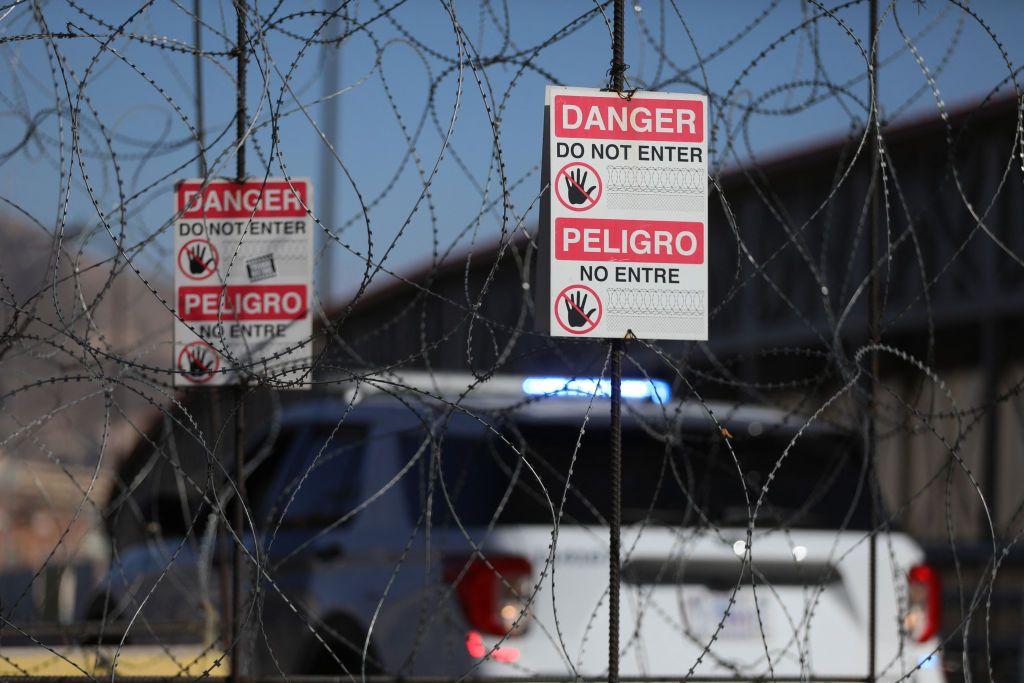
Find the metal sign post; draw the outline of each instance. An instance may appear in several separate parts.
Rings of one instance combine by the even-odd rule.
[[[868,339],[870,344],[880,343],[880,320],[881,304],[877,268],[879,245],[879,218],[880,201],[879,188],[881,181],[877,85],[877,29],[878,15],[877,0],[869,0],[869,48],[870,52],[869,83],[869,108],[868,131],[874,138],[871,142],[870,207],[869,224],[870,228],[869,253]],[[877,555],[878,495],[876,484],[877,433],[876,414],[877,383],[880,371],[880,358],[876,349],[870,352],[870,373],[866,388],[868,392],[866,416],[867,422],[867,483],[866,492],[870,499],[869,580],[868,607],[868,641],[867,682],[872,683],[876,680],[877,661]]]
[[[612,339],[610,343],[611,404],[610,411],[610,467],[612,515],[610,522],[609,545],[609,626],[608,683],[619,683],[619,627],[620,577],[622,444],[621,427],[621,368],[624,345],[623,339]],[[617,93],[622,93],[625,87],[624,74],[626,67],[624,60],[624,0],[615,0],[614,7],[611,65],[609,87]]]
[[[235,539],[232,562],[232,578],[231,655],[230,670],[232,683],[238,683],[244,670],[242,659],[243,649],[240,642],[242,609],[241,568],[243,557],[242,539],[244,530],[245,492],[244,479],[244,464],[245,394],[244,375],[239,373],[240,383],[234,387],[235,408],[234,465],[236,492],[232,523]],[[246,178],[245,137],[246,111],[246,79],[247,57],[245,21],[246,17],[246,0],[235,0],[236,18],[236,181],[242,184]]]
[[[611,364],[610,372],[611,378],[610,473],[612,512],[610,522],[609,545],[609,677],[609,683],[619,683],[619,617],[620,595],[620,559],[622,448],[621,423],[621,366],[624,347],[624,340],[612,340],[610,344]]]
[[[276,385],[293,389],[310,389],[312,272],[313,184],[309,179],[287,177],[248,179],[246,166],[247,104],[247,1],[233,0],[236,13],[236,42],[233,53],[236,68],[235,137],[236,166],[233,178],[210,178],[203,145],[202,76],[198,53],[195,68],[200,178],[179,181],[174,187],[174,346],[174,386],[211,389],[211,399],[217,401],[217,387],[230,386],[234,412],[233,459],[233,476],[236,496],[223,516],[234,537],[230,585],[224,576],[221,589],[230,595],[230,605],[223,609],[234,679],[245,669],[242,629],[244,544],[246,512],[245,469],[245,398],[254,372]],[[195,35],[198,44],[201,35],[196,2]]]
[[[708,191],[708,99],[704,94],[627,91],[624,73],[624,0],[614,1],[611,60],[606,89],[548,85],[545,91],[542,189],[537,286],[535,292],[538,330],[551,336],[572,339],[596,338],[608,340],[611,389],[609,564],[609,681],[618,682],[620,588],[622,439],[621,434],[621,385],[623,356],[627,339],[706,340],[708,335]]]

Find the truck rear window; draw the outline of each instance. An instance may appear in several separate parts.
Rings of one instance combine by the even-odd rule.
[[[622,497],[624,523],[746,527],[749,510],[765,492],[757,517],[759,527],[866,529],[869,521],[867,492],[863,490],[862,457],[857,439],[840,435],[804,435],[782,456],[790,440],[787,436],[766,434],[733,438],[735,460],[718,433],[682,433],[670,441],[637,429],[624,431]],[[414,521],[421,519],[429,508],[432,526],[451,526],[480,527],[490,525],[551,525],[561,509],[560,524],[606,524],[610,510],[608,430],[588,427],[581,441],[577,427],[522,425],[504,430],[504,440],[496,435],[440,435],[432,441],[422,434],[402,437],[406,459],[422,454],[402,482]],[[780,468],[770,483],[767,477],[781,458]]]

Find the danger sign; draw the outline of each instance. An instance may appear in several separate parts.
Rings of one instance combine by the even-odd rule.
[[[559,294],[555,301],[555,317],[562,329],[573,335],[585,335],[595,330],[600,321],[603,311],[603,307],[600,299],[595,291],[589,287],[582,285],[575,285],[564,288]]]
[[[703,224],[694,222],[658,221],[641,221],[606,219],[578,219],[569,217],[556,219],[555,227],[557,260],[650,262],[685,264],[701,264],[703,260]]]
[[[180,377],[188,384],[204,384],[213,379],[220,367],[220,356],[210,345],[200,341],[195,341],[183,346],[178,353],[176,366]]]
[[[629,334],[642,338],[674,340],[707,340],[707,269],[708,265],[707,184],[707,98],[701,95],[637,92],[630,97],[594,89],[548,86],[546,90],[545,146],[542,183],[540,256],[536,291],[538,311],[549,310],[549,316],[538,315],[538,327],[550,335],[621,338]]]
[[[188,180],[179,182],[175,189],[175,384],[181,386],[237,384],[245,372],[258,373],[285,387],[308,388],[312,325],[310,307],[312,271],[312,184],[306,179],[271,178],[265,181]]]
[[[268,179],[265,183],[252,181],[241,183],[225,181],[212,181],[204,185],[202,181],[185,181],[178,184],[176,195],[177,203],[182,213],[182,218],[237,218],[241,216],[257,218],[306,217],[306,207],[310,206],[310,186],[307,180]]]
[[[577,91],[587,92],[583,88],[564,88],[565,94],[555,94],[555,136],[559,138],[585,138],[699,143],[704,141],[704,98],[694,95],[667,95],[656,93],[637,93],[627,99],[613,93],[600,92],[592,96],[572,94]]]
[[[193,239],[185,243],[178,251],[178,269],[187,279],[200,280],[206,279],[217,272],[219,258],[217,250],[209,240],[203,239]]]
[[[560,203],[567,209],[577,212],[585,211],[597,205],[603,189],[603,184],[599,175],[593,167],[585,163],[576,162],[564,165],[557,175],[555,183],[555,193]]]
[[[183,287],[178,289],[178,314],[185,321],[232,320],[300,320],[307,315],[307,288],[300,285],[231,285],[224,287]]]

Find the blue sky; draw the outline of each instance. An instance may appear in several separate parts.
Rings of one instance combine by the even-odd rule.
[[[473,244],[491,244],[502,231],[535,224],[544,86],[548,83],[601,87],[609,61],[609,30],[599,12],[572,24],[595,7],[594,2],[518,0],[501,3],[454,2],[454,14],[467,39],[458,41],[447,6],[432,0],[407,0],[386,17],[372,19],[396,0],[345,5],[363,27],[344,42],[341,53],[339,164],[335,189],[339,210],[323,219],[351,249],[365,254],[370,234],[378,260],[390,247],[384,268],[401,273],[428,262],[434,249],[463,252]],[[52,232],[62,214],[60,167],[73,173],[67,223],[90,232],[89,251],[111,254],[113,240],[101,226],[84,178],[117,237],[123,223],[126,244],[148,240],[134,260],[149,277],[171,281],[171,236],[165,225],[172,213],[173,180],[196,175],[195,147],[184,119],[194,118],[193,56],[118,35],[103,49],[111,30],[137,13],[125,30],[167,45],[192,43],[191,1],[82,3],[91,17],[57,0],[42,5],[49,29],[77,34],[59,42],[60,64],[38,39],[6,42],[0,82],[0,197],[9,216],[17,206]],[[628,9],[626,55],[632,84],[685,92],[711,90],[717,144],[712,160],[716,169],[815,145],[864,121],[865,57],[849,32],[866,43],[868,2],[830,4],[835,16],[810,22],[817,32],[799,28],[822,11],[798,0],[698,2],[639,0]],[[932,87],[900,32],[909,37],[947,107],[986,96],[1024,62],[1024,3],[984,0],[970,5],[984,23],[949,1],[904,2],[882,5],[880,99],[886,116],[897,121],[937,112]],[[326,193],[321,143],[312,122],[323,125],[323,49],[287,35],[310,36],[323,19],[296,13],[310,4],[285,1],[250,68],[248,106],[256,128],[248,152],[250,174],[266,173],[258,158],[272,147],[269,112],[282,104],[277,151],[268,172],[313,178],[319,199]],[[217,54],[204,61],[208,156],[219,160],[218,174],[233,175],[234,63]],[[203,1],[205,50],[228,51],[235,24],[230,1]],[[359,257],[336,244],[331,248],[332,299],[343,300],[358,283],[364,267]],[[26,8],[18,5],[0,19],[0,36],[10,37],[41,32]],[[67,116],[76,100],[81,106],[80,159],[73,156]],[[509,212],[503,217],[499,156],[509,192]],[[743,119],[741,107],[759,101],[762,113]],[[119,211],[118,173],[128,202],[122,219]],[[263,0],[253,6],[265,16],[277,4]],[[104,136],[109,137],[119,163],[114,165]],[[499,112],[496,146],[490,120]],[[422,193],[425,175],[432,176],[429,196]],[[486,66],[473,70],[468,63],[479,56]],[[660,60],[653,46],[662,45],[668,60]]]

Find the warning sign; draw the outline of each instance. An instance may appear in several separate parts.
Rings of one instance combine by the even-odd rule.
[[[563,166],[557,175],[555,190],[559,202],[566,208],[572,211],[585,211],[596,206],[600,198],[603,187],[600,177],[593,167],[585,163],[575,162]]]
[[[203,384],[213,379],[220,367],[220,357],[211,346],[201,341],[195,341],[183,346],[178,353],[176,366],[179,374],[188,384]]]
[[[603,314],[603,307],[600,299],[594,290],[584,285],[576,285],[567,287],[561,291],[555,302],[555,317],[562,329],[574,335],[584,335],[595,330]]]
[[[181,386],[237,384],[245,373],[257,373],[279,385],[308,389],[312,326],[310,307],[312,271],[312,185],[307,179],[272,178],[265,181],[188,180],[179,182],[175,190],[175,384]]]
[[[178,269],[187,278],[195,280],[202,280],[211,276],[217,271],[218,263],[218,252],[211,242],[205,239],[194,239],[185,243],[178,251]]]
[[[540,329],[554,336],[621,338],[630,333],[641,338],[676,340],[707,340],[707,171],[707,98],[701,95],[637,92],[629,98],[593,89],[547,86],[541,213],[541,250],[537,291],[537,311],[549,310],[549,316],[538,315]]]

